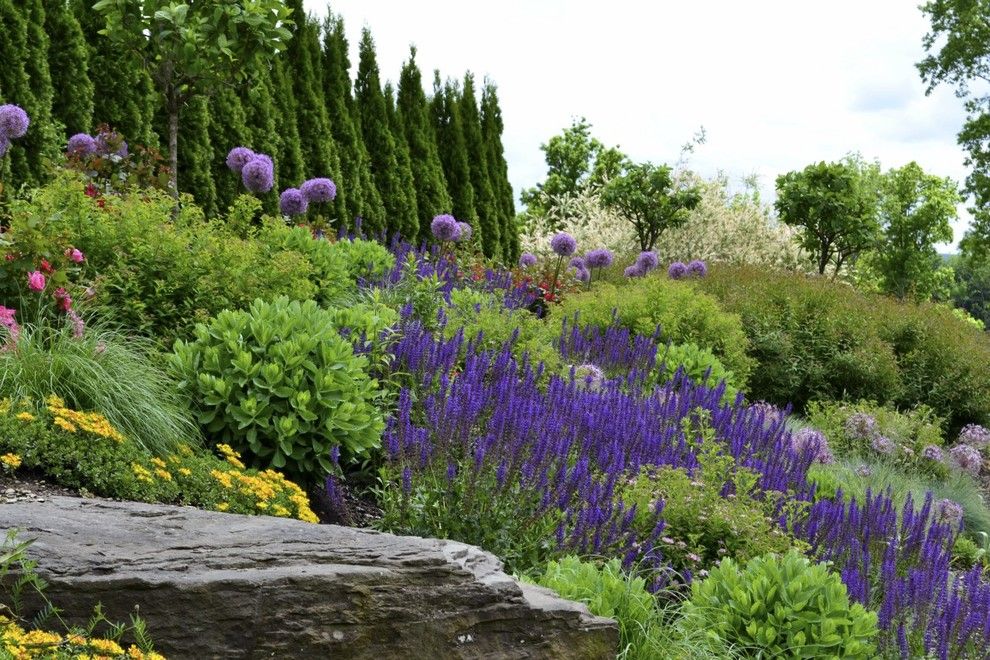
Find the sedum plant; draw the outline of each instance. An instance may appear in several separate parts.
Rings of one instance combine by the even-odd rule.
[[[741,568],[733,559],[724,559],[706,579],[693,583],[691,599],[684,606],[686,626],[708,629],[708,633],[747,651],[747,658],[874,658],[874,639],[877,633],[877,614],[868,611],[859,603],[851,604],[846,588],[838,574],[830,573],[824,564],[813,564],[796,550],[781,556],[769,554],[754,558]]]
[[[314,301],[298,302],[282,297],[270,303],[257,299],[247,311],[224,311],[208,324],[197,325],[194,342],[177,341],[171,363],[181,379],[178,387],[190,398],[205,432],[215,441],[221,441],[250,456],[257,467],[273,466],[308,484],[331,470],[337,449],[354,458],[379,445],[384,420],[374,404],[380,393],[377,382],[367,375],[367,358],[355,355],[351,344],[338,333],[333,314],[318,307]]]

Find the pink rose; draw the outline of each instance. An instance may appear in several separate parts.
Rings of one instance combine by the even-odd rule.
[[[65,256],[73,262],[78,264],[83,262],[85,258],[82,252],[76,248],[70,248],[65,251]]]
[[[40,292],[44,290],[46,286],[46,277],[39,271],[35,271],[28,274],[28,286],[30,290]]]

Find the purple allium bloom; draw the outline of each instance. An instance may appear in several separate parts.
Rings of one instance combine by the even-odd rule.
[[[431,223],[431,231],[436,238],[441,241],[457,241],[460,236],[461,230],[456,219],[452,215],[446,214],[442,214],[434,217]]]
[[[637,263],[627,267],[624,270],[624,275],[629,278],[640,277],[645,275],[645,271],[641,267],[639,263]]]
[[[878,434],[871,439],[871,445],[873,449],[879,453],[886,455],[889,455],[893,453],[895,449],[895,445],[893,441],[884,435]]]
[[[530,253],[524,253],[520,256],[519,263],[520,267],[524,268],[528,268],[537,265],[537,257]]]
[[[308,202],[313,203],[325,203],[333,201],[336,197],[337,191],[336,185],[331,179],[325,178],[316,178],[305,181],[299,189]]]
[[[573,255],[577,246],[576,241],[569,233],[562,232],[555,235],[551,240],[551,248],[553,252],[563,257],[567,257]]]
[[[802,455],[809,454],[814,462],[825,464],[830,464],[834,462],[834,458],[828,444],[826,437],[819,431],[809,427],[805,427],[793,434],[791,440],[791,445],[795,452]]]
[[[668,269],[668,276],[672,279],[680,279],[686,276],[688,272],[687,266],[681,261],[671,263]]]
[[[577,280],[583,283],[586,283],[590,281],[591,275],[590,271],[585,268],[581,268],[576,270],[575,276]]]
[[[977,448],[981,448],[990,445],[990,431],[981,425],[973,424],[967,424],[960,432],[958,439],[959,443],[968,445]]]
[[[958,527],[962,520],[964,511],[961,505],[949,499],[941,499],[935,503],[933,514],[936,522],[942,524],[948,524],[953,528]]]
[[[872,476],[873,472],[871,468],[867,465],[864,464],[859,466],[855,469],[855,473],[859,476],[864,478]]]
[[[69,138],[67,145],[67,154],[74,156],[88,156],[96,152],[98,148],[96,140],[91,136],[85,133],[77,133]]]
[[[611,265],[613,261],[613,255],[611,251],[604,248],[589,251],[585,256],[585,262],[589,268],[598,268],[607,267]]]
[[[30,124],[30,120],[27,114],[21,107],[11,104],[0,105],[0,136],[7,138],[8,140],[23,137],[26,133]]]
[[[255,158],[255,153],[249,148],[239,146],[231,149],[226,158],[226,164],[229,169],[237,174],[241,174],[243,169],[249,162]]]
[[[779,422],[784,416],[784,411],[778,407],[765,401],[758,401],[750,406],[750,410],[757,414],[762,413],[765,424],[773,424]]]
[[[583,269],[587,267],[586,262],[583,258],[575,256],[569,261],[568,266],[578,269]]]
[[[659,264],[659,258],[655,251],[645,251],[640,253],[636,260],[636,264],[644,274],[657,268]]]
[[[298,188],[288,188],[281,193],[280,198],[280,209],[283,214],[288,216],[306,213],[308,206],[308,200]]]
[[[846,420],[844,426],[846,434],[852,439],[863,440],[869,439],[876,434],[876,421],[874,417],[866,413],[856,412],[849,416]]]
[[[579,388],[595,391],[599,389],[605,378],[605,374],[598,366],[589,363],[580,365],[575,368],[575,382]]]
[[[458,241],[461,242],[468,242],[471,240],[473,233],[472,227],[466,222],[458,222],[458,226],[460,229],[460,235]]]
[[[688,272],[691,276],[704,277],[707,273],[707,267],[703,260],[692,260],[687,266]]]
[[[264,193],[270,191],[273,185],[274,179],[274,173],[271,159],[266,156],[258,155],[244,166],[241,172],[242,180],[246,188],[250,191],[256,193]]]
[[[982,458],[978,450],[968,445],[960,444],[953,447],[949,452],[949,460],[950,464],[959,469],[972,475],[978,475],[982,467]]]
[[[114,131],[109,131],[103,130],[95,138],[98,150],[107,155],[116,155],[122,158],[127,156],[129,152],[127,143],[123,140],[119,134]],[[112,146],[120,142],[115,151],[111,152]]]
[[[921,456],[926,459],[938,462],[942,462],[944,459],[944,454],[941,448],[935,445],[927,445],[922,449]]]

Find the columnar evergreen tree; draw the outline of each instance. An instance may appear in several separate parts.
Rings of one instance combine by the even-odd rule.
[[[44,0],[45,23],[44,28],[49,38],[48,61],[53,89],[58,91],[53,98],[52,112],[56,121],[63,125],[68,135],[91,131],[93,127],[94,86],[89,76],[89,52],[79,22],[70,10],[65,0]]]
[[[396,146],[395,150],[400,184],[402,189],[407,192],[408,199],[413,205],[413,212],[401,230],[401,234],[413,242],[426,233],[424,227],[422,233],[417,213],[419,196],[412,170],[411,158],[408,144],[403,136],[403,131],[395,103],[395,94],[391,82],[385,84],[384,92],[388,125]]]
[[[475,95],[473,74],[467,73],[464,79],[462,94],[459,100],[459,105],[463,126],[465,144],[469,159],[471,182],[475,195],[475,203],[482,234],[482,248],[485,256],[497,258],[503,255],[499,225],[499,213],[490,179],[482,136],[480,115]]]
[[[273,62],[267,65],[258,67],[253,85],[241,86],[238,91],[250,136],[245,144],[256,151],[271,155],[276,163],[274,192],[280,189],[280,177],[285,175],[287,170],[283,153],[288,138],[276,105],[272,74]],[[262,197],[266,213],[277,213],[277,192]],[[214,143],[215,153],[220,147]],[[221,161],[225,167],[225,156]]]
[[[210,152],[209,167],[213,177],[218,208],[226,209],[236,197],[245,191],[240,178],[226,167],[226,156],[232,146],[246,145],[263,153],[268,153],[253,143],[252,132],[248,127],[246,112],[239,97],[233,88],[224,86],[219,88],[208,97],[207,108],[210,117],[209,130]]]
[[[12,103],[20,105],[26,109],[33,101],[25,68],[27,54],[27,27],[25,19],[14,5],[12,0],[0,0],[0,52],[3,58],[3,64],[0,68],[0,103]],[[24,148],[22,140],[17,140],[8,151],[8,156],[0,160],[0,164],[4,168],[0,172],[5,186],[4,191],[10,191],[22,183],[30,181],[29,154]]]
[[[387,213],[386,229],[389,234],[403,231],[418,224],[415,197],[415,190],[404,188],[401,181],[395,140],[389,128],[386,100],[382,90],[371,31],[364,28],[359,50],[359,64],[355,87],[355,99],[360,118],[361,129],[371,160],[371,169]]]
[[[105,21],[100,14],[92,10],[92,0],[70,0],[70,6],[81,27],[88,52],[89,78],[94,87],[93,100],[93,117],[91,129],[100,124],[107,124],[117,130],[130,141],[149,146],[159,146],[159,139],[154,129],[157,99],[150,76],[146,71],[133,65],[122,51],[107,38],[99,33],[105,26]]]
[[[433,95],[431,106],[439,154],[452,203],[452,212],[455,217],[471,225],[475,231],[475,240],[481,241],[483,233],[475,208],[475,199],[462,126],[458,101],[459,93],[456,83],[449,81],[442,85],[439,72],[435,70]]]
[[[181,191],[190,193],[209,218],[218,214],[217,194],[212,163],[214,156],[210,135],[212,125],[208,99],[204,96],[198,96],[189,100],[183,110],[184,119],[180,126],[178,136],[178,184]],[[163,125],[168,119],[163,113],[162,119]]]
[[[402,68],[398,86],[397,107],[401,139],[405,140],[409,153],[411,170],[415,183],[419,224],[419,239],[424,240],[428,238],[432,218],[438,214],[451,212],[452,204],[437,147],[435,130],[431,121],[429,105],[423,87],[421,73],[415,61],[416,49],[411,45],[409,58]]]
[[[498,208],[500,234],[503,253],[509,261],[515,262],[520,255],[519,233],[515,223],[515,212],[513,191],[508,175],[508,167],[504,155],[504,149],[501,137],[504,130],[504,126],[499,105],[496,86],[490,81],[486,80],[482,91],[481,110],[482,134],[485,147],[485,154]]]
[[[362,228],[372,233],[384,231],[386,212],[371,172],[370,156],[362,138],[351,95],[350,64],[348,56],[348,47],[342,18],[331,13],[324,22],[323,73],[324,94],[332,133],[339,150],[341,165],[341,178],[347,187],[346,210],[348,222],[352,224],[357,217],[362,218]]]
[[[306,179],[306,168],[296,116],[296,102],[293,92],[291,79],[286,70],[286,65],[282,58],[276,58],[271,64],[272,84],[278,128],[281,139],[278,155],[273,154],[279,178],[283,187],[298,186]]]
[[[31,99],[22,106],[32,119],[31,128],[22,140],[21,147],[31,155],[27,162],[32,185],[44,182],[47,167],[59,158],[64,137],[64,127],[53,123],[52,108],[54,96],[48,61],[49,39],[45,31],[45,13],[41,0],[24,0],[18,4],[26,20],[27,58],[25,62],[25,70],[30,85]]]

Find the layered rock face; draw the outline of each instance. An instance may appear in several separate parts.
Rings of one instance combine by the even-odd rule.
[[[136,606],[159,650],[170,658],[367,658],[371,659],[522,658],[585,659],[614,658],[619,636],[614,622],[590,615],[584,606],[564,600],[546,589],[518,583],[504,573],[497,558],[475,547],[449,541],[396,536],[371,531],[258,516],[227,515],[190,508],[53,497],[42,503],[0,504],[0,529],[19,528],[19,540],[36,539],[28,552],[50,585],[46,593],[72,623],[83,623],[99,601],[111,620],[126,621]]]

